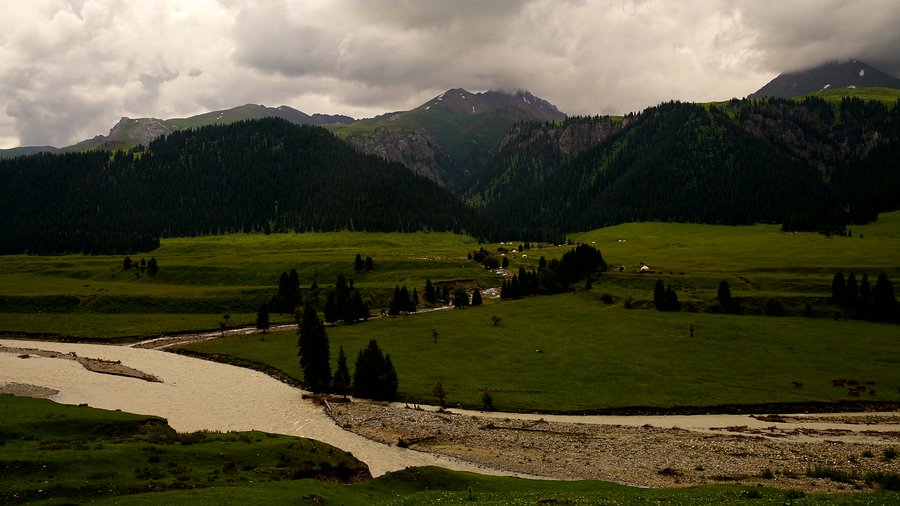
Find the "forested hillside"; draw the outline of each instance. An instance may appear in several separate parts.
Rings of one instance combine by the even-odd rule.
[[[512,130],[481,180],[467,192],[467,199],[499,222],[532,233],[586,230],[622,222],[652,220],[736,224],[760,222],[785,223],[787,229],[816,229],[839,232],[846,223],[873,220],[877,212],[900,208],[900,107],[848,98],[835,105],[811,96],[800,101],[778,100],[734,100],[716,107],[672,102],[648,109],[617,124],[606,118],[571,118],[560,124],[522,125]],[[606,136],[590,136],[575,147],[565,145],[559,132],[588,125],[609,125]]]
[[[401,165],[358,153],[323,128],[293,125],[277,118],[175,132],[153,142],[145,150],[113,153],[102,151],[79,154],[43,154],[0,161],[0,214],[5,218],[0,225],[0,253],[59,253],[63,252],[116,253],[153,249],[161,236],[187,236],[234,232],[272,232],[350,229],[368,231],[447,230],[485,236],[493,231],[489,223],[432,182],[415,175]]]

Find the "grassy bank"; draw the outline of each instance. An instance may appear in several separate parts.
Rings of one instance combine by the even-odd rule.
[[[0,432],[3,436],[0,457],[0,500],[5,504],[53,504],[89,502],[99,504],[330,504],[358,505],[387,504],[640,504],[663,502],[677,504],[741,504],[752,499],[754,504],[861,504],[890,504],[900,500],[896,493],[809,494],[754,486],[722,485],[669,489],[642,489],[595,481],[558,482],[492,477],[433,468],[412,468],[369,480],[366,469],[356,459],[330,446],[304,439],[254,432],[176,434],[159,418],[57,404],[47,401],[0,395]]]

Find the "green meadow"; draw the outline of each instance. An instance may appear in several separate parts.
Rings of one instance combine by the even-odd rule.
[[[480,409],[485,388],[491,393],[495,409],[506,411],[574,412],[637,406],[668,407],[780,402],[836,402],[848,399],[846,389],[832,387],[832,378],[851,378],[878,383],[874,394],[865,394],[865,400],[900,401],[900,345],[896,325],[821,318],[743,316],[614,308],[594,299],[592,293],[583,293],[536,297],[471,308],[430,312],[408,318],[382,318],[365,323],[327,327],[334,362],[342,345],[352,366],[357,353],[373,338],[390,355],[399,375],[399,394],[404,402],[437,404],[432,392],[436,382],[442,379],[448,404]],[[229,355],[271,365],[298,379],[303,377],[297,361],[297,334],[293,331],[232,337],[186,346],[194,352]],[[793,381],[803,382],[803,388],[793,387]],[[494,327],[492,316],[502,318]],[[694,338],[688,331],[694,325]]]
[[[843,377],[876,382],[875,393],[864,392],[866,401],[898,401],[900,343],[895,325],[848,319],[830,300],[831,279],[836,272],[867,274],[872,284],[880,271],[900,280],[900,211],[882,215],[876,223],[853,227],[851,237],[781,232],[777,224],[736,227],[669,223],[632,223],[571,235],[570,240],[596,245],[610,265],[624,267],[622,272],[608,272],[566,294],[503,301],[488,299],[483,307],[425,312],[406,318],[375,318],[363,323],[328,327],[333,360],[343,345],[352,365],[358,351],[375,338],[397,365],[402,399],[412,402],[434,402],[433,385],[442,380],[450,403],[479,408],[484,390],[491,392],[497,410],[583,411],[634,406],[672,407],[779,402],[835,402],[847,399],[847,391],[831,387],[831,379]],[[301,234],[240,234],[163,240],[160,248],[142,256],[156,258],[160,269],[155,277],[136,269],[124,271],[121,256],[0,256],[0,332],[64,336],[68,338],[119,341],[162,334],[217,329],[228,314],[228,326],[253,325],[258,307],[273,296],[280,273],[295,268],[304,290],[317,281],[320,301],[339,273],[354,281],[376,315],[386,306],[394,285],[423,290],[425,281],[485,289],[499,286],[502,278],[466,258],[481,245],[469,237],[445,233],[386,234],[346,232]],[[294,331],[222,339],[190,347],[193,351],[228,355],[267,364],[299,379]],[[512,271],[536,268],[540,257],[558,258],[570,247],[536,243],[528,251],[512,253],[522,242],[483,245],[495,254],[505,251]],[[652,310],[652,290],[657,278],[674,288],[685,310],[665,313]],[[744,314],[718,314],[715,290],[726,279]],[[365,273],[353,272],[355,254],[373,257],[375,270]],[[784,307],[785,317],[765,316],[767,302],[775,299]],[[272,323],[290,323],[292,315],[272,314]],[[638,273],[641,261],[652,267],[653,273]]]
[[[808,494],[757,486],[717,485],[668,489],[643,489],[595,481],[551,481],[496,477],[432,468],[410,468],[371,480],[364,465],[347,453],[316,441],[257,432],[176,434],[162,419],[83,407],[58,405],[50,401],[1,395],[0,400],[0,502],[7,504],[66,504],[81,503],[110,504],[341,504],[345,505],[480,504],[519,505],[550,504],[743,504],[751,500],[753,504],[890,504],[900,500],[896,492],[859,492],[843,494]]]

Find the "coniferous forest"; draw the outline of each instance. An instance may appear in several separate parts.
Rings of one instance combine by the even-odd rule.
[[[161,237],[195,236],[233,232],[258,233],[346,230],[409,232],[423,230],[464,232],[483,240],[514,236],[525,240],[563,242],[566,234],[631,221],[670,221],[736,225],[761,222],[782,224],[784,230],[811,230],[840,235],[849,224],[871,221],[881,212],[900,208],[900,105],[846,98],[835,104],[813,96],[800,99],[746,99],[706,105],[668,102],[622,118],[577,117],[558,122],[517,124],[510,130],[494,157],[459,198],[401,165],[360,153],[324,129],[268,119],[179,131],[128,151],[30,155],[0,161],[0,254],[125,253],[155,249]]]
[[[52,254],[69,252],[98,253],[123,253],[154,249],[161,237],[208,235],[230,232],[289,232],[347,230],[411,232],[421,230],[451,231],[481,236],[493,233],[487,221],[455,199],[452,194],[398,164],[358,153],[323,128],[293,125],[277,118],[176,132],[130,152],[91,152],[79,154],[43,154],[0,161],[0,213],[5,217],[0,228],[0,253]]]

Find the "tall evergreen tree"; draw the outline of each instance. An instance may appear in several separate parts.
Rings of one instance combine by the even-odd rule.
[[[867,273],[864,273],[861,282],[859,293],[859,300],[858,302],[860,309],[864,312],[868,310],[871,303],[872,295],[870,284],[868,278]]]
[[[264,334],[268,329],[270,325],[270,317],[268,307],[264,302],[260,307],[256,319],[256,328],[263,331]]]
[[[731,307],[731,300],[732,296],[729,283],[725,280],[722,280],[719,285],[717,293],[719,301],[723,308],[727,309]]]
[[[343,395],[350,393],[351,389],[351,377],[348,370],[347,361],[343,346],[339,347],[339,353],[337,361],[337,365],[332,384],[332,388],[335,393]]]
[[[859,289],[855,274],[852,270],[848,275],[846,282],[846,300],[847,304],[856,305],[858,302]]]
[[[454,290],[452,298],[452,302],[455,308],[463,308],[469,305],[469,298],[465,288],[459,287]]]
[[[353,394],[357,397],[381,400],[391,400],[396,396],[397,386],[397,376],[390,358],[385,356],[374,338],[369,343],[366,349],[360,351],[357,358],[353,378]]]
[[[877,278],[875,287],[872,296],[872,307],[877,318],[893,320],[898,318],[898,303],[896,299],[894,289],[892,284],[886,273],[881,272]]]
[[[483,304],[483,300],[482,295],[479,289],[477,288],[473,291],[472,298],[472,303],[471,301],[472,306],[479,306]]]
[[[362,259],[361,255],[357,252],[354,262],[354,270],[358,272],[363,271],[365,267],[364,261]]]
[[[653,296],[654,304],[657,310],[662,311],[666,310],[666,293],[665,286],[662,280],[658,279],[654,286],[654,294]]]
[[[679,311],[680,307],[678,299],[677,294],[673,287],[671,285],[666,288],[665,310],[670,311]]]
[[[429,277],[426,281],[423,296],[426,303],[431,304],[435,304],[437,301],[437,295],[434,287]]]
[[[834,275],[832,283],[832,301],[836,304],[843,304],[846,300],[846,283],[842,271]]]
[[[330,386],[332,379],[330,365],[330,358],[328,338],[324,326],[320,320],[314,307],[307,303],[304,307],[301,318],[298,333],[298,344],[301,368],[303,372],[305,388],[318,392],[326,391]]]

